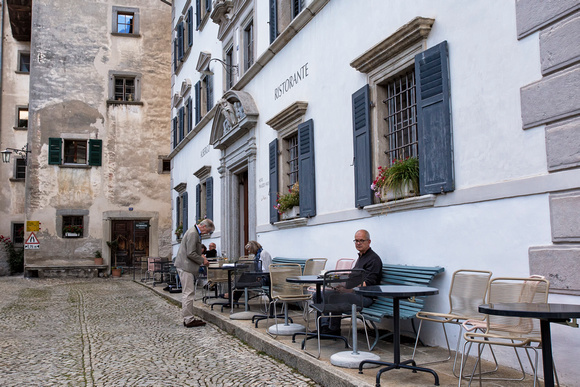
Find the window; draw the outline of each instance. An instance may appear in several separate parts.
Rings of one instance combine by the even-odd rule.
[[[137,8],[119,7],[113,7],[113,12],[112,33],[120,35],[139,35],[139,11]]]
[[[246,71],[253,65],[254,61],[254,47],[253,49],[254,42],[254,38],[253,19],[244,27],[243,34],[243,39],[244,61],[244,71]]]
[[[24,223],[20,223],[14,222],[16,223],[12,223],[12,240],[14,245],[17,246],[22,246],[24,243]]]
[[[279,193],[286,193],[297,181],[299,186],[300,216],[304,218],[316,216],[315,176],[314,159],[314,130],[313,119],[299,124],[307,107],[297,102],[271,120],[266,123],[278,132],[278,138],[272,141],[269,146],[270,223],[279,221],[279,215],[275,207],[277,198]],[[280,151],[279,146],[283,147]]]
[[[213,179],[210,175],[211,168],[208,166],[204,166],[193,174],[200,179],[200,183],[196,187],[195,206],[196,204],[196,223],[206,218],[213,219]]]
[[[31,72],[30,71],[30,53],[28,52],[19,52],[18,57],[18,72],[27,73]]]
[[[82,216],[62,216],[62,234],[64,238],[74,238],[83,237],[84,220]]]
[[[26,175],[26,159],[22,158],[15,158],[15,171],[14,175],[15,179],[25,179]]]
[[[167,159],[163,159],[165,160],[162,160],[162,173],[169,173],[171,170],[171,160]]]
[[[91,139],[87,140],[79,139],[71,139],[49,138],[49,165],[59,165],[63,164],[68,165],[81,165],[100,166],[102,159],[102,140],[98,139]]]
[[[28,107],[17,107],[16,124],[16,128],[23,129],[27,129],[28,127]]]
[[[186,183],[179,183],[174,189],[178,194],[175,200],[175,218],[176,222],[175,227],[176,228],[180,225],[184,226],[182,232],[185,233],[188,228],[188,192],[186,191],[187,185]]]
[[[225,65],[226,76],[226,80],[225,84],[226,90],[228,90],[232,88],[234,84],[234,77],[233,68],[232,66],[234,65],[233,60],[233,44],[228,47],[228,48],[225,53],[225,59],[226,67]]]
[[[137,73],[127,72],[119,72],[109,71],[109,99],[108,103],[123,104],[127,103],[140,104],[141,90],[141,82],[140,84],[141,75]]]
[[[390,166],[394,160],[417,156],[419,163],[419,185],[421,195],[448,192],[454,190],[450,94],[447,41],[425,50],[424,43],[434,19],[416,18],[389,37],[366,52],[351,63],[354,68],[369,75],[369,84],[360,89],[352,95],[355,168],[355,205],[360,208],[373,203],[373,195],[369,186],[378,172],[378,166]],[[414,41],[403,42],[400,36],[415,36]],[[376,101],[376,109],[370,109],[371,101]]]
[[[285,30],[292,20],[301,12],[304,7],[304,0],[269,0],[269,16],[270,38],[270,43],[272,43],[280,33]]]
[[[202,28],[210,13],[212,9],[212,0],[196,0],[196,29],[198,30]]]
[[[196,83],[195,88],[195,108],[196,112],[195,117],[195,124],[197,125],[203,116],[209,112],[213,107],[213,75],[204,75],[199,82]]]

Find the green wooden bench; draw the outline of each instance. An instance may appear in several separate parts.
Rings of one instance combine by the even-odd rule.
[[[402,285],[429,286],[433,279],[438,275],[444,272],[444,268],[439,266],[431,267],[410,266],[402,265],[383,264],[383,270],[381,284],[386,285]],[[383,318],[388,318],[393,316],[393,300],[389,297],[377,297],[371,306],[362,309],[361,313],[365,318],[365,320],[370,322],[375,332],[375,339],[373,344],[371,350],[375,347],[379,340],[387,337],[393,333],[390,333],[380,336],[376,323],[380,322]],[[416,316],[416,313],[422,310],[424,306],[424,297],[417,297],[412,300],[400,300],[400,319],[411,319],[413,326],[413,330],[415,330],[414,324],[412,319]]]

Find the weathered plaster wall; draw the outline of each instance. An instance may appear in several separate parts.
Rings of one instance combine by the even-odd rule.
[[[41,1],[33,3],[33,35],[31,83],[31,125],[34,165],[27,182],[27,220],[40,220],[43,228],[38,234],[41,250],[26,252],[26,264],[65,264],[86,263],[97,249],[105,252],[108,229],[103,227],[104,213],[112,211],[129,214],[129,206],[135,211],[147,211],[158,214],[157,234],[150,236],[150,245],[159,246],[158,255],[169,255],[171,226],[169,174],[158,174],[158,156],[169,154],[170,45],[170,7],[156,0],[136,1]],[[102,167],[74,168],[48,165],[48,141],[50,137],[103,140]],[[130,71],[141,75],[141,104],[107,104],[110,71]],[[89,210],[88,224],[82,239],[62,239],[57,229],[57,210]],[[111,35],[112,6],[139,8],[140,35],[136,37]]]

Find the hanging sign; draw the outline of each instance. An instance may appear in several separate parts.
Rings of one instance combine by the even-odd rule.
[[[39,231],[39,227],[40,223],[39,221],[27,221],[26,224],[26,231],[29,232]]]
[[[26,241],[24,245],[24,249],[31,249],[29,250],[36,249],[34,250],[40,249],[40,247],[39,242],[34,233],[35,232],[32,232]]]

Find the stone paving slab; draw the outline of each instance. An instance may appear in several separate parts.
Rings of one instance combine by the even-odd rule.
[[[179,308],[133,281],[109,279],[25,279],[21,277],[0,277],[0,385],[5,386],[318,386],[313,380],[300,374],[289,366],[259,352],[212,324],[190,329],[183,327]]]

